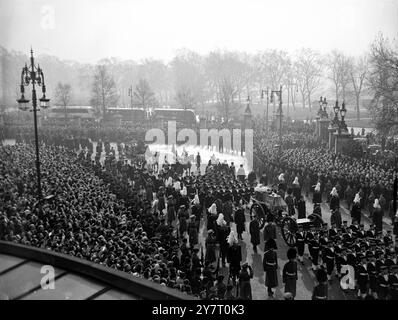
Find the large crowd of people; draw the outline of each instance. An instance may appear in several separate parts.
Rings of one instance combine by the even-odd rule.
[[[144,157],[127,158],[121,142],[142,140],[143,128],[128,129],[107,127],[61,128],[54,125],[40,128],[40,150],[42,169],[42,188],[45,198],[39,201],[36,191],[32,129],[27,127],[8,128],[3,137],[16,139],[16,145],[0,146],[0,239],[54,250],[105,265],[205,299],[252,299],[250,280],[253,276],[253,268],[243,260],[240,243],[245,227],[245,212],[258,179],[252,171],[248,176],[242,168],[223,162],[209,162],[203,174],[189,172],[167,164],[155,170],[147,165]],[[340,266],[351,266],[355,271],[360,298],[397,299],[397,271],[396,251],[391,233],[379,233],[383,229],[380,219],[385,211],[391,210],[393,178],[393,169],[382,167],[368,159],[355,159],[341,155],[335,155],[320,147],[310,125],[300,126],[294,125],[284,137],[281,158],[276,146],[278,139],[277,134],[260,131],[255,135],[255,153],[262,161],[260,183],[272,185],[277,193],[286,199],[289,214],[299,213],[303,195],[313,195],[314,212],[319,212],[319,202],[328,201],[333,212],[331,227],[313,228],[309,231],[298,229],[296,249],[287,251],[288,261],[282,270],[286,299],[294,299],[297,276],[297,261],[303,263],[304,247],[308,246],[310,260],[319,283],[314,289],[313,299],[327,299],[327,284],[333,273],[341,280],[345,275]],[[269,297],[274,295],[274,289],[278,287],[275,224],[271,214],[263,231],[265,243],[263,263]],[[248,231],[255,251],[260,242],[260,227],[258,217],[252,217]],[[345,199],[353,218],[350,227],[339,215],[340,199]],[[370,210],[374,224],[366,231],[360,219],[363,208]],[[201,222],[205,223],[207,235],[202,243],[199,235]],[[110,146],[109,141],[118,143],[119,158]],[[224,276],[221,271],[228,263],[228,276]],[[397,220],[393,211],[390,218]],[[98,141],[95,151],[92,143]]]

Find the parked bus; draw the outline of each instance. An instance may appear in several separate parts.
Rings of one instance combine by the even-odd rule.
[[[169,121],[176,121],[177,125],[188,126],[192,127],[197,125],[198,120],[193,109],[168,109],[156,108],[153,112],[153,118],[155,122],[162,123]]]
[[[95,119],[94,108],[90,106],[69,106],[65,107],[61,106],[54,106],[47,111],[47,115],[48,119],[65,119],[65,117],[68,119],[74,119],[78,118],[82,119],[93,120]]]
[[[141,108],[108,108],[106,113],[104,117],[104,121],[108,122],[115,124],[127,124],[144,123],[147,118],[147,114],[145,110]]]

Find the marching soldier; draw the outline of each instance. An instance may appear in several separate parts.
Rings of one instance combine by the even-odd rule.
[[[372,224],[370,225],[370,229],[366,231],[366,236],[367,236],[371,239],[376,239],[377,235],[376,231],[375,226],[376,225]]]
[[[314,239],[310,241],[310,245],[309,245],[312,263],[312,267],[313,271],[315,271],[319,268],[318,264],[319,254],[320,248],[319,237],[318,233],[315,233],[313,238]]]
[[[284,265],[283,272],[283,282],[285,285],[285,294],[287,293],[291,293],[292,297],[293,300],[296,295],[296,283],[298,279],[297,272],[297,263],[296,259],[297,255],[297,252],[295,248],[289,248],[287,252],[287,257],[289,261]]]
[[[328,234],[327,230],[324,229],[319,232],[320,236],[319,238],[320,250],[320,254],[322,261],[322,265],[324,268],[326,267],[325,252],[328,247]],[[327,225],[326,223],[326,227],[327,229]],[[324,224],[323,227],[325,228]]]
[[[390,281],[389,283],[388,267],[386,266],[381,266],[380,270],[382,271],[378,277],[378,290],[377,295],[380,300],[387,300],[387,299],[389,295]]]
[[[366,233],[364,229],[364,224],[360,224],[359,227],[359,229],[356,235],[358,237],[361,239],[364,239],[366,237]]]
[[[277,271],[278,267],[277,260],[277,255],[275,251],[276,249],[276,241],[271,238],[265,243],[265,251],[263,261],[263,267],[266,274],[265,284],[267,288],[268,294],[269,297],[273,297],[274,293],[272,289],[278,286],[278,278]]]
[[[341,254],[336,254],[336,277],[338,277],[340,279],[342,277],[341,273],[341,269],[343,265],[348,265],[347,253],[347,249],[345,248],[343,248],[341,252]]]
[[[378,286],[377,279],[377,275],[378,275],[376,267],[376,261],[375,257],[373,253],[369,252],[367,256],[369,260],[369,261],[367,265],[367,270],[369,274],[369,292],[376,300],[377,298],[377,290]]]
[[[313,291],[312,298],[312,300],[327,300],[328,298],[328,293],[327,276],[326,272],[322,269],[319,269],[316,274],[317,281],[318,283],[315,287]]]
[[[366,296],[368,292],[369,278],[369,274],[367,269],[366,256],[361,254],[360,258],[362,263],[358,264],[356,271],[358,283],[359,290],[358,291],[358,298],[365,299]]]
[[[391,300],[398,300],[398,265],[395,265],[391,267],[391,272],[389,276],[390,294]]]
[[[328,247],[325,249],[323,258],[326,264],[327,276],[329,281],[333,280],[332,279],[331,276],[333,272],[335,264],[335,260],[336,256],[332,241],[328,241]]]
[[[303,225],[299,224],[298,226],[298,230],[296,234],[296,243],[298,256],[299,258],[299,262],[302,264],[304,264],[303,259],[303,257],[305,249],[305,238],[306,236],[303,230]]]

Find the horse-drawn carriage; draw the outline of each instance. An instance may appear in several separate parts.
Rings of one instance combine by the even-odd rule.
[[[323,222],[321,216],[315,213],[310,214],[306,219],[297,219],[293,216],[289,216],[286,203],[282,197],[274,192],[268,187],[260,185],[254,189],[254,195],[251,199],[252,204],[250,210],[250,215],[258,217],[260,224],[260,228],[263,228],[267,220],[268,215],[272,214],[276,222],[281,228],[281,233],[283,238],[288,246],[293,247],[296,245],[296,234],[299,225],[303,225],[303,230],[308,230],[313,226],[317,228],[321,227]]]
[[[287,206],[283,198],[279,195],[272,191],[272,189],[266,186],[260,185],[254,188],[254,196],[251,197],[252,204],[250,210],[250,216],[256,216],[259,220],[260,224],[260,228],[264,227],[267,220],[267,215],[272,214],[278,225],[280,222],[287,213]]]

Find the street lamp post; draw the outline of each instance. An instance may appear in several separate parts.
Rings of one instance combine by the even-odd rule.
[[[268,118],[269,102],[269,89],[268,86],[266,90],[261,90],[261,98],[263,101],[264,95],[265,93],[267,97],[266,106],[266,132],[268,135]]]
[[[341,119],[340,126],[341,130],[347,131],[348,133],[348,129],[344,119],[345,119],[345,116],[347,111],[345,107],[345,102],[342,103],[342,108],[340,110]]]
[[[283,117],[282,110],[282,86],[280,86],[280,90],[272,90],[271,93],[271,102],[274,102],[273,95],[276,94],[279,96],[279,157],[280,159],[282,148],[282,115]]]
[[[27,64],[22,68],[20,89],[21,93],[21,98],[17,100],[20,110],[25,111],[29,109],[28,105],[29,101],[24,97],[25,90],[25,86],[32,85],[32,109],[34,117],[35,148],[36,150],[36,162],[37,184],[38,200],[40,201],[42,198],[41,181],[40,166],[39,143],[38,139],[37,116],[37,111],[39,111],[37,104],[36,85],[42,87],[42,92],[43,96],[39,99],[40,103],[40,107],[44,109],[48,108],[50,100],[46,98],[46,89],[44,79],[44,75],[42,70],[38,64],[37,68],[34,63],[33,50],[31,49],[30,65],[28,68]]]

